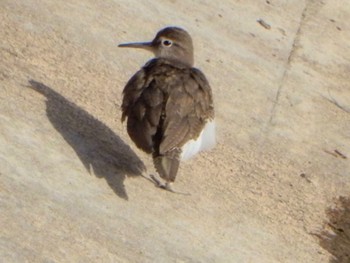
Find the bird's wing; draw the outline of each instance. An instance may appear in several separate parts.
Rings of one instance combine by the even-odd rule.
[[[178,76],[176,81],[173,81],[168,89],[169,93],[165,108],[165,115],[162,140],[159,149],[159,153],[163,154],[176,148],[181,147],[189,140],[197,138],[204,127],[207,121],[214,118],[214,113],[212,93],[208,81],[200,70],[192,68],[184,71]]]
[[[128,117],[127,124],[127,130],[129,135],[136,145],[138,147],[148,153],[152,153],[154,145],[153,141],[153,137],[156,133],[159,124],[159,120],[162,112],[162,108],[164,97],[162,91],[158,89],[154,78],[151,74],[147,74],[145,67],[144,67],[135,74],[127,83],[123,91],[122,116],[122,121],[124,121],[126,117]]]
[[[138,147],[148,153],[155,153],[155,155],[163,155],[177,148],[181,147],[189,140],[197,138],[208,120],[214,118],[213,102],[211,89],[204,75],[197,69],[175,67],[165,61],[158,59],[154,59],[149,62],[130,79],[126,85],[123,92],[122,115],[122,122],[128,116],[127,126],[128,134]]]

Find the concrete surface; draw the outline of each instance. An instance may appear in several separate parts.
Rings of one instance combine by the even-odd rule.
[[[328,211],[350,196],[350,27],[350,2],[341,0],[307,1],[208,1],[135,1],[105,1],[1,0],[0,5],[0,205],[0,262],[294,262],[348,262],[349,248],[345,244],[340,252],[331,248],[337,234],[330,227],[331,215]],[[181,165],[175,188],[191,196],[179,195],[160,190],[145,179],[154,171],[150,157],[138,150],[130,140],[120,120],[121,91],[129,77],[152,56],[148,52],[118,49],[117,44],[122,42],[151,40],[156,32],[167,25],[176,25],[186,28],[194,38],[196,66],[205,72],[214,91],[218,131],[218,144],[215,149]],[[344,224],[338,234],[349,231]],[[342,239],[341,245],[349,241],[346,237]]]

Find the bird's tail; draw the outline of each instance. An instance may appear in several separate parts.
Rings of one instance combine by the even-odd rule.
[[[174,182],[176,177],[180,162],[180,153],[181,153],[179,149],[175,149],[173,150],[168,152],[163,155],[153,156],[153,159],[154,165],[161,178],[168,182]]]

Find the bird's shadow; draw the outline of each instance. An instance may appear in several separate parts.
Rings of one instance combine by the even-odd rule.
[[[119,197],[127,200],[128,196],[124,186],[124,181],[126,176],[134,176],[141,175],[145,168],[144,164],[127,144],[107,126],[84,110],[55,91],[51,88],[41,83],[34,80],[29,80],[29,88],[33,89],[46,97],[46,109],[47,117],[58,132],[62,135],[65,140],[74,150],[88,172],[95,174],[99,178],[104,178],[108,184]]]

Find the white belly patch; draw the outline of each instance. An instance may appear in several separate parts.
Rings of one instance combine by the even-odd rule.
[[[187,160],[191,158],[196,154],[201,151],[209,150],[213,148],[215,146],[216,142],[215,126],[215,122],[216,121],[212,120],[208,122],[207,122],[204,128],[197,139],[195,140],[191,140],[189,141],[182,147],[181,160]]]

